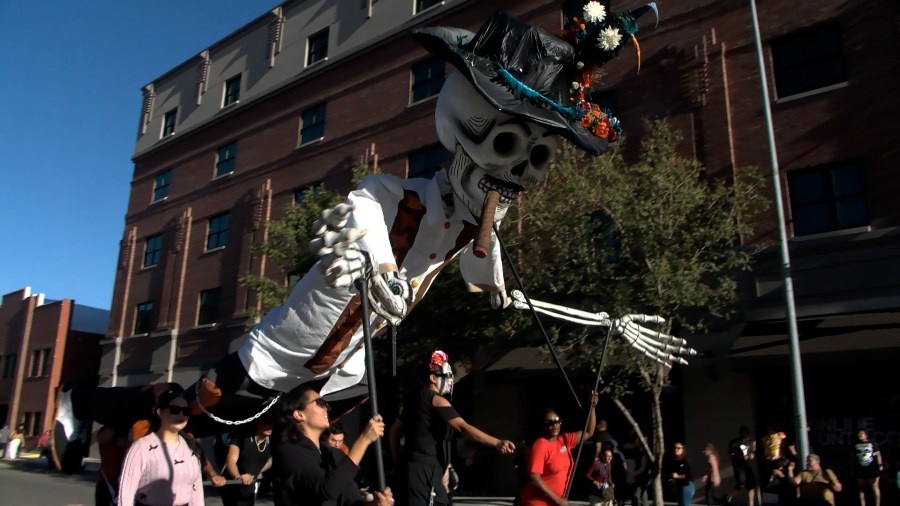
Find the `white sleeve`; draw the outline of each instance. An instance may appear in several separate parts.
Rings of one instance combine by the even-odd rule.
[[[460,251],[459,258],[461,274],[470,292],[496,292],[505,289],[501,249],[496,234],[492,232],[490,243],[490,254],[484,258],[478,258],[472,253],[473,244],[471,242]]]
[[[390,241],[387,223],[393,222],[397,204],[403,196],[403,188],[391,178],[377,175],[364,178],[358,189],[350,194],[348,199],[355,207],[348,220],[347,227],[367,230],[367,234],[360,241],[363,250],[369,253],[378,273],[397,269]]]

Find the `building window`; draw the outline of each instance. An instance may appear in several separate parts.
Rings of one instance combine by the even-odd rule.
[[[177,107],[165,113],[163,123],[162,129],[161,138],[174,134],[177,115]]]
[[[326,104],[322,103],[307,109],[301,112],[300,145],[320,139],[324,137],[325,127]]]
[[[147,238],[145,244],[145,251],[143,267],[151,267],[159,264],[162,246],[162,234],[157,234]]]
[[[408,178],[429,178],[433,177],[435,173],[445,167],[451,158],[451,154],[442,145],[438,144],[415,151],[409,154],[408,159]]]
[[[207,251],[223,247],[225,247],[227,243],[227,236],[229,224],[229,213],[223,213],[209,219],[206,246]]]
[[[837,84],[846,82],[848,77],[844,58],[839,23],[831,22],[787,35],[773,41],[771,47],[776,89],[779,99]]]
[[[415,13],[418,13],[431,7],[442,3],[442,0],[416,0],[415,4],[416,8]]]
[[[157,174],[154,180],[154,184],[152,198],[152,202],[156,202],[166,198],[169,193],[171,174],[171,170],[167,170],[158,174]]]
[[[225,84],[223,103],[222,108],[237,103],[239,100],[240,96],[241,74],[240,74],[227,80]]]
[[[412,78],[411,103],[417,102],[424,99],[438,94],[443,86],[445,78],[445,63],[443,59],[434,57],[417,63],[412,66]]]
[[[32,351],[31,362],[29,370],[29,377],[41,377],[49,375],[49,370],[51,351],[50,347],[45,349],[35,350]]]
[[[297,205],[301,205],[306,197],[312,195],[321,188],[322,182],[318,182],[312,184],[301,187],[294,190],[294,203]]]
[[[860,169],[856,163],[843,163],[789,172],[788,179],[794,232],[795,236],[800,236],[869,225],[869,214],[861,180]]]
[[[152,329],[152,322],[154,306],[153,302],[148,301],[136,305],[134,332],[135,335],[144,334],[148,334]]]
[[[328,45],[329,29],[327,28],[307,38],[308,40],[308,44],[307,67],[326,58],[328,51]]]
[[[218,148],[215,174],[214,178],[217,178],[233,172],[236,162],[236,142],[232,142]]]
[[[219,318],[219,287],[201,291],[199,297],[199,307],[197,324],[202,325],[215,324]]]
[[[26,432],[26,435],[32,436],[40,436],[41,434],[42,412],[34,412],[32,418],[32,423],[30,432]],[[26,431],[28,430],[26,425]]]
[[[3,366],[3,372],[2,379],[12,378],[15,376],[15,372],[17,360],[17,354],[7,354]]]

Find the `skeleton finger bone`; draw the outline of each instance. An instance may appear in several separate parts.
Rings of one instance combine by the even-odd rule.
[[[334,207],[322,211],[319,219],[314,222],[311,231],[314,235],[321,235],[327,229],[334,230],[338,230],[344,227],[350,215],[355,208],[352,204],[346,203],[341,203]]]

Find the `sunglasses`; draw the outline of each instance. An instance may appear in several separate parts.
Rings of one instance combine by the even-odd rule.
[[[184,414],[185,416],[189,415],[189,407],[187,406],[171,405],[166,408],[171,415],[177,415]]]
[[[320,398],[316,398],[313,402],[318,406],[323,409],[329,412],[331,408],[329,403],[325,400],[323,398],[319,397]]]
[[[545,422],[544,422],[546,426],[551,427],[555,425],[560,424],[561,422],[560,418],[554,418],[550,419],[546,419]]]

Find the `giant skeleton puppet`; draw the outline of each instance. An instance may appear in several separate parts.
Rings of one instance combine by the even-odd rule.
[[[379,330],[399,323],[425,293],[444,264],[458,257],[462,276],[472,291],[489,291],[494,307],[527,306],[520,293],[506,295],[499,243],[494,231],[519,193],[542,178],[555,152],[558,134],[595,156],[605,151],[618,128],[617,122],[589,101],[590,78],[597,67],[616,56],[637,31],[637,17],[653,8],[653,4],[625,13],[610,13],[605,2],[590,1],[565,6],[571,25],[559,38],[501,12],[495,15],[477,33],[442,27],[420,29],[413,33],[414,38],[458,69],[445,82],[436,105],[436,126],[441,143],[455,154],[449,169],[430,179],[402,179],[386,175],[367,176],[345,203],[323,213],[313,246],[322,258],[299,282],[283,305],[269,312],[247,335],[244,344],[186,391],[194,408],[189,427],[195,435],[226,431],[226,424],[249,423],[271,407],[279,395],[310,381],[322,382],[321,395],[335,399],[357,395],[366,373],[362,323]],[[166,384],[149,387],[68,387],[61,393],[54,439],[54,456],[63,471],[77,470],[84,453],[88,420],[123,428],[148,415],[154,394],[166,390]],[[536,311],[589,325],[607,326],[647,356],[664,363],[684,362],[682,355],[694,353],[682,341],[639,325],[662,322],[662,318],[634,314],[617,319],[531,300]],[[353,282],[360,282],[373,312],[364,316],[361,297]]]

